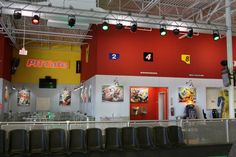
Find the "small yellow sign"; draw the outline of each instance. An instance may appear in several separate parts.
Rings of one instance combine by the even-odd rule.
[[[186,64],[190,64],[191,63],[190,56],[191,55],[183,54],[181,56],[181,61],[185,62]]]
[[[89,55],[90,51],[89,48],[89,44],[88,47],[86,49],[86,63],[90,62],[89,61]]]

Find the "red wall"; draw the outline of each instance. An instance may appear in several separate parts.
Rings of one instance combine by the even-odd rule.
[[[168,89],[167,88],[151,87],[138,87],[141,88],[148,88],[148,101],[145,103],[130,103],[130,120],[158,120],[158,94],[161,92],[166,93],[166,108],[165,119],[168,119],[168,114],[167,110],[168,106],[167,107],[168,101],[168,96],[167,98],[168,93]],[[147,112],[147,114],[145,115],[132,115],[132,107],[145,107]],[[132,86],[131,88],[133,88]]]
[[[201,34],[190,39],[189,38],[179,39],[170,31],[165,37],[160,36],[159,30],[154,29],[151,31],[142,31],[138,30],[137,32],[133,33],[128,29],[117,30],[113,26],[107,31],[103,31],[99,25],[93,25],[92,29],[93,35],[93,40],[89,40],[90,48],[92,53],[91,58],[92,60],[92,55],[97,56],[92,64],[93,64],[93,68],[86,68],[89,66],[81,67],[86,69],[82,72],[83,79],[87,79],[95,74],[112,75],[125,75],[144,76],[139,72],[158,72],[158,75],[153,76],[174,77],[190,77],[189,74],[201,74],[205,76],[202,78],[221,78],[220,72],[221,68],[220,61],[226,58],[226,42],[225,38],[221,39],[218,41],[213,41],[211,34]],[[147,52],[154,52],[154,62],[143,62],[143,52]],[[181,54],[187,54],[191,55],[191,64],[189,65],[181,61]],[[111,52],[120,54],[120,60],[109,60],[109,53]],[[236,43],[235,38],[232,42]],[[83,62],[81,66],[85,66]],[[95,71],[91,70],[95,67]],[[234,45],[233,49],[236,49]],[[95,48],[92,49],[93,45]]]
[[[11,68],[12,52],[12,48],[10,44],[12,43],[8,40],[10,39],[4,38],[4,36],[0,34],[0,77],[5,79],[9,81],[11,81]]]
[[[91,31],[87,34],[93,36],[93,39],[91,40],[86,40],[83,42],[88,43],[81,46],[82,53],[81,56],[81,81],[84,81],[95,75],[96,75],[96,71],[97,61],[98,57],[96,56],[98,55],[97,50],[97,34],[96,25],[94,25],[91,27]],[[86,62],[86,48],[88,48],[89,46],[89,59],[87,64]]]

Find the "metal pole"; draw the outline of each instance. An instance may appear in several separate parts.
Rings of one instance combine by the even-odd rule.
[[[225,9],[226,15],[225,13],[226,19],[226,24],[227,30],[226,34],[227,48],[227,61],[229,70],[232,75],[233,71],[233,59],[232,42],[232,32],[231,15],[231,8],[230,3],[231,5],[231,0],[225,0],[225,4],[226,10]],[[229,118],[234,118],[234,89],[233,80],[231,80],[231,84],[228,88],[229,94]]]
[[[230,142],[229,139],[229,120],[227,118],[225,122],[226,126],[225,124],[226,128],[226,142],[229,143]]]

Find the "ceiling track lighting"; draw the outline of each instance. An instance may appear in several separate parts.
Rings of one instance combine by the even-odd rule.
[[[69,15],[68,18],[68,25],[71,27],[75,26],[76,21],[76,17],[73,15]]]
[[[213,40],[216,41],[220,39],[220,35],[218,30],[213,30]]]
[[[188,34],[187,32],[187,37],[190,38],[194,37],[193,36],[193,28],[190,28]]]
[[[116,25],[116,29],[121,30],[123,28],[123,24],[121,23],[117,23]]]
[[[167,33],[166,26],[165,25],[161,25],[160,28],[160,34],[161,36],[165,36]]]
[[[32,19],[32,24],[36,24],[34,25],[39,24],[40,17],[38,15],[34,15]]]
[[[22,15],[22,14],[21,10],[14,10],[14,11],[13,15],[14,19],[21,19]]]
[[[174,28],[176,29],[173,29],[173,34],[177,36],[178,35],[180,34],[180,30],[178,28]]]
[[[104,21],[102,24],[102,30],[107,31],[109,30],[109,26],[108,22]]]
[[[136,32],[137,30],[137,23],[133,23],[131,26],[130,31],[132,32]]]

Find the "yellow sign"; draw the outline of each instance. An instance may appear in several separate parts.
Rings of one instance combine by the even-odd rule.
[[[90,52],[89,48],[89,44],[88,47],[86,49],[86,63],[88,63],[89,59],[89,50]]]
[[[186,64],[190,64],[191,63],[190,56],[191,55],[183,54],[181,56],[181,61],[185,62]]]
[[[42,68],[47,68],[62,69],[68,69],[69,67],[69,63],[66,61],[55,61],[51,60],[37,59],[28,59],[26,65],[26,67]]]

